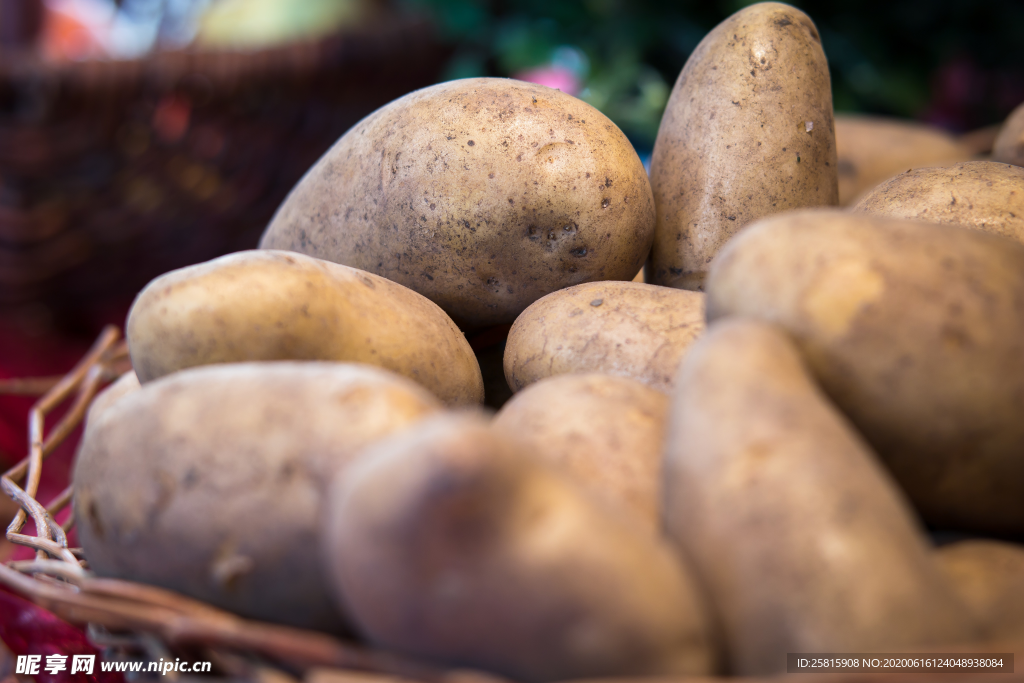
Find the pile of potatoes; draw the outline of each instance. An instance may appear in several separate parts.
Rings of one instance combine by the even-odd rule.
[[[701,42],[678,77],[659,133],[649,179],[629,141],[601,112],[557,90],[499,78],[453,81],[412,93],[368,116],[338,141],[291,192],[255,249],[164,274],[139,293],[126,324],[133,370],[94,401],[75,465],[75,520],[89,566],[95,573],[161,585],[247,617],[325,631],[448,667],[469,667],[528,682],[609,676],[773,675],[785,670],[787,653],[913,651],[1024,637],[1024,243],[1024,168],[980,159],[938,133],[878,120],[835,120],[825,53],[812,20],[789,5],[759,2],[730,16]],[[496,372],[512,397],[495,414],[481,406]],[[495,367],[494,341],[504,344],[503,367]],[[644,262],[647,282],[631,281]]]

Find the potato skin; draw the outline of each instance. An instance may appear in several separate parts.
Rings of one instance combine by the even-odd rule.
[[[495,416],[492,427],[525,445],[529,452],[557,467],[604,501],[626,512],[630,512],[653,533],[660,532],[660,502],[661,460],[669,396],[632,379],[600,374],[570,374],[545,378],[513,396]]]
[[[767,219],[746,229],[718,257],[709,276],[706,304],[709,323],[727,315],[749,316],[777,323],[791,334],[822,387],[872,444],[925,518],[937,528],[1010,534],[1024,532],[1024,355],[1024,246],[1000,237],[955,226],[893,220],[839,211],[809,210]]]
[[[708,264],[725,242],[744,225],[763,216],[801,207],[835,205],[838,200],[836,159],[830,78],[826,59],[814,23],[801,11],[783,3],[761,2],[738,11],[711,31],[690,55],[674,87],[661,123],[651,162],[651,179],[658,216],[647,282],[685,289],[701,289]]]
[[[1024,546],[1013,543],[979,539],[962,541],[943,546],[936,551],[937,560],[962,602],[969,607],[987,639],[1001,639],[1024,635]]]
[[[86,422],[98,419],[98,416],[122,397],[137,391],[141,385],[134,370],[130,370],[112,383],[95,397],[90,404],[87,414]]]
[[[885,180],[914,167],[945,166],[972,159],[971,150],[947,132],[921,123],[882,117],[859,115],[836,115],[835,120],[835,132],[839,174],[839,205],[850,206],[860,200],[866,192]]]
[[[1020,104],[1008,117],[1002,127],[994,143],[992,157],[996,161],[1024,167],[1024,104]]]
[[[966,609],[953,598],[906,501],[865,444],[815,386],[791,341],[778,329],[755,321],[735,319],[713,324],[683,362],[670,411],[665,463],[665,516],[667,529],[693,564],[722,623],[733,675],[766,675],[785,671],[785,652],[879,652],[883,649],[969,641],[974,634]]]
[[[240,252],[166,273],[152,281],[137,297],[129,314],[126,331],[132,362],[143,384],[181,369],[207,364],[263,360],[309,360],[354,361],[380,366],[416,380],[449,404],[479,404],[484,397],[480,368],[465,336],[435,304],[405,287],[375,275],[293,252],[257,250]]]
[[[435,398],[415,382],[378,368],[357,364],[305,362],[233,363],[188,369],[149,383],[115,403],[88,423],[74,469],[74,508],[79,536],[91,569],[98,574],[163,586],[248,617],[337,632],[344,630],[344,621],[331,602],[323,570],[308,556],[316,544],[323,492],[332,476],[342,470],[360,447],[407,426],[441,407]]]
[[[851,210],[876,216],[927,221],[935,223],[951,223],[1004,236],[1024,243],[1024,167],[986,161],[970,161],[943,167],[921,168],[908,170],[878,185],[867,193]]]
[[[591,280],[630,279],[642,265],[653,239],[655,214],[649,181],[640,159],[623,133],[600,112],[580,100],[544,86],[509,79],[475,78],[442,83],[408,94],[373,113],[344,135],[292,191],[266,230],[260,247],[298,251],[372,272],[405,285],[436,302],[463,328],[509,323],[533,301],[554,290]]]
[[[602,282],[583,284],[555,292],[537,301],[519,316],[510,331],[504,358],[505,376],[510,387],[516,391],[546,377],[573,372],[598,372],[632,378],[659,390],[670,391],[678,366],[687,349],[704,329],[703,294],[632,282]]]
[[[368,448],[345,476],[335,482],[324,529],[325,559],[341,602],[370,641],[384,648],[456,666],[480,668],[529,682],[621,673],[709,673],[713,654],[701,603],[685,568],[660,539],[642,532],[631,517],[611,514],[572,482],[529,455],[523,445],[491,429],[485,419],[471,415],[450,414],[427,419],[409,431]]]

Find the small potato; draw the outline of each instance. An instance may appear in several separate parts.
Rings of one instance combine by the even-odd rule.
[[[297,251],[378,274],[413,289],[438,304],[464,329],[511,323],[532,302],[552,291],[591,280],[629,280],[643,264],[653,238],[655,210],[647,173],[629,140],[609,119],[591,105],[559,91],[531,83],[499,78],[473,78],[446,82],[413,92],[377,110],[345,134],[293,189],[264,233],[260,247]]]
[[[434,397],[414,382],[381,369],[359,364],[304,362],[230,363],[184,370],[147,384],[112,404],[88,422],[74,470],[74,511],[78,533],[91,569],[99,575],[155,584],[252,618],[335,632],[344,630],[345,622],[331,601],[320,565],[309,555],[316,546],[324,487],[365,444],[404,428],[441,407]]]
[[[708,264],[725,242],[746,224],[764,216],[800,207],[837,205],[837,170],[830,76],[818,32],[808,16],[790,5],[763,1],[740,10],[713,29],[693,51],[678,78],[661,121],[651,163],[651,179],[657,211],[657,223],[647,282],[695,291],[702,288]]]
[[[525,445],[492,430],[485,419],[469,415],[445,415],[429,419],[409,431],[367,449],[345,476],[335,480],[324,529],[325,556],[337,595],[362,632],[374,645],[452,666],[479,668],[528,682],[632,673],[695,675],[709,673],[714,657],[702,604],[685,568],[660,539],[642,532],[632,517],[612,514],[560,473],[530,456]]]
[[[986,638],[993,639],[1011,638],[1017,636],[1024,637],[1024,545],[988,540],[969,540],[946,545],[935,551],[938,562],[952,584],[958,596],[971,610],[976,620],[984,629]]]
[[[119,399],[138,390],[141,386],[135,371],[131,370],[124,374],[96,396],[91,403],[87,413],[86,422],[96,420],[100,414],[104,412]]]
[[[679,363],[690,345],[704,329],[704,294],[630,282],[604,282],[585,284],[555,292],[539,300],[520,315],[510,330],[504,358],[505,376],[510,387],[517,391],[545,377],[574,372],[598,372],[632,378],[663,391],[671,390]]]
[[[495,429],[517,439],[532,453],[557,467],[606,502],[633,514],[654,533],[660,528],[660,503],[661,459],[668,396],[632,379],[599,374],[570,374],[546,378],[517,393],[499,412],[492,423]]]
[[[971,159],[972,153],[969,147],[944,131],[916,122],[862,115],[836,115],[835,120],[835,131],[839,176],[839,205],[846,206],[854,204],[869,190],[888,178],[912,168],[950,165]]]
[[[240,252],[170,272],[155,279],[138,295],[129,314],[126,331],[132,362],[142,384],[184,368],[210,364],[249,361],[292,360],[356,361],[382,367],[414,379],[451,405],[478,404],[484,399],[480,368],[465,336],[437,306],[413,291],[379,276],[292,252],[262,250]]]
[[[785,671],[787,653],[864,653],[968,641],[976,635],[966,609],[955,600],[906,501],[868,448],[816,386],[786,334],[764,323],[735,319],[713,324],[684,360],[670,410],[665,462],[665,518],[668,531],[690,559],[722,623],[732,675],[767,675]]]
[[[928,523],[937,528],[1000,534],[1024,534],[1024,345],[1024,246],[1005,238],[956,226],[881,218],[860,213],[816,209],[770,218],[749,227],[720,254],[709,275],[707,301],[708,323],[728,315],[753,317],[781,325],[792,337],[824,390],[872,444]]]
[[[1024,243],[1024,167],[985,161],[970,161],[943,167],[911,169],[894,177],[870,190],[851,211],[878,216],[919,220],[937,223],[950,223],[1005,236]]]
[[[994,161],[1017,165],[1024,166],[1024,104],[1021,104],[1012,112],[1003,125],[994,143],[992,156]]]

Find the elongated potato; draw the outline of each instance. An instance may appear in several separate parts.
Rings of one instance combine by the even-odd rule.
[[[642,265],[653,239],[655,215],[649,180],[639,157],[624,134],[596,108],[560,91],[526,82],[490,77],[449,81],[408,94],[373,113],[347,132],[304,177],[285,201],[263,235],[261,248],[291,249],[369,271],[405,285],[439,304],[463,329],[510,323],[532,302],[551,291],[590,280],[630,280]]]
[[[701,603],[685,568],[660,539],[643,532],[630,515],[619,516],[601,506],[571,481],[529,455],[525,446],[492,430],[484,419],[463,414],[434,417],[365,451],[347,474],[335,482],[325,525],[326,562],[342,604],[371,642],[386,648],[456,666],[480,668],[525,681],[549,681],[576,677],[633,673],[702,674],[710,671],[714,655]]]
[[[660,529],[660,498],[661,462],[668,396],[632,379],[599,374],[570,374],[545,378],[515,395],[494,418],[494,428],[521,442],[532,453],[559,468],[594,494],[623,510],[632,513],[654,533]]]
[[[1005,236],[1024,243],[1024,167],[985,161],[972,161],[941,167],[911,169],[880,184],[867,193],[851,211],[892,218],[912,219],[938,223],[950,223]]]
[[[993,147],[993,160],[1024,167],[1024,104],[1021,104],[1012,112],[1003,125],[997,137]]]
[[[869,190],[889,178],[915,167],[945,166],[971,159],[971,150],[945,131],[917,122],[863,115],[836,115],[835,130],[839,175],[839,203],[843,206],[853,205]]]
[[[988,640],[1024,636],[1024,545],[988,540],[968,540],[946,545],[937,550],[936,557],[961,600],[970,608],[976,621],[981,625]]]
[[[713,29],[690,55],[674,87],[661,122],[651,162],[651,179],[657,210],[657,224],[647,281],[683,289],[701,289],[709,262],[725,242],[744,225],[763,216],[801,207],[837,205],[837,169],[830,80],[827,62],[814,23],[800,10],[778,2],[760,2],[739,11]]]
[[[262,360],[309,360],[354,361],[380,366],[416,380],[449,404],[475,404],[483,400],[483,384],[477,360],[463,334],[435,304],[405,287],[375,275],[292,252],[263,250],[240,252],[167,273],[155,279],[137,296],[129,315],[126,330],[132,361],[141,382],[145,383],[181,369],[208,364]]]
[[[704,328],[703,294],[632,282],[600,282],[580,285],[555,292],[537,301],[521,314],[510,330],[504,358],[505,376],[510,387],[517,391],[545,377],[574,372],[598,372],[632,378],[663,391],[670,391],[678,366],[687,349]]]
[[[779,324],[791,334],[822,387],[873,445],[928,522],[939,528],[1012,533],[1024,532],[1024,353],[1024,245],[996,236],[959,227],[886,219],[840,211],[817,210],[770,218],[748,228],[719,255],[708,280],[707,313],[709,322],[728,315],[752,316]]]
[[[670,412],[665,464],[665,515],[668,531],[690,559],[722,622],[732,674],[765,675],[785,671],[787,652],[852,653],[967,641],[975,634],[966,609],[955,600],[906,501],[865,444],[815,386],[791,341],[780,330],[761,323],[737,319],[714,324],[684,360]]]
[[[112,404],[89,422],[76,460],[74,510],[78,533],[91,569],[98,574],[159,585],[249,617],[310,628],[341,632],[346,624],[330,598],[324,574],[311,553],[316,544],[324,490],[333,475],[342,470],[360,448],[441,409],[437,400],[415,382],[381,369],[359,364],[304,362],[230,363],[189,369],[149,383]]]

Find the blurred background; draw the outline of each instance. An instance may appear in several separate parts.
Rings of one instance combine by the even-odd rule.
[[[443,80],[475,76],[509,76],[554,86],[588,101],[618,123],[644,158],[650,154],[667,97],[688,55],[712,27],[750,2],[739,0],[31,0],[0,0],[0,378],[65,373],[106,322],[121,325],[134,295],[147,281],[168,270],[253,246],[278,205],[309,166],[355,122],[378,107],[414,89]],[[836,111],[879,114],[923,121],[958,134],[998,124],[1024,97],[1024,3],[1019,0],[796,0],[817,24],[830,65]],[[29,398],[0,397],[0,465],[22,453]]]

